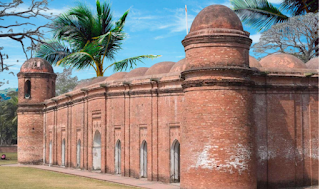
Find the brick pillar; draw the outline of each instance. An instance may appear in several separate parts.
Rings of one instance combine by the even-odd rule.
[[[234,12],[225,6],[217,5],[211,5],[200,12],[193,22],[189,33],[182,42],[185,48],[187,65],[187,69],[182,74],[185,97],[185,108],[184,121],[181,131],[181,188],[191,188],[256,189],[255,159],[253,147],[253,127],[251,123],[252,107],[252,100],[250,75],[251,71],[248,65],[251,40],[248,33],[243,31],[241,22]]]

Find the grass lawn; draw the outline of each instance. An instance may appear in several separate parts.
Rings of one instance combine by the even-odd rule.
[[[6,154],[6,156],[7,160],[1,160],[0,158],[0,167],[1,165],[12,164],[16,164],[17,162],[17,153],[0,153],[0,157],[2,154]],[[0,187],[1,189],[1,184]]]
[[[99,189],[121,189],[136,188],[127,186],[93,179],[81,177],[54,172],[32,168],[26,167],[12,167],[0,166],[0,189],[21,189],[19,188],[27,189],[45,189],[50,188],[85,189],[92,189],[90,188]]]

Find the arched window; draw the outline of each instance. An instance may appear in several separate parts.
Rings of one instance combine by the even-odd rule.
[[[121,174],[121,143],[119,139],[116,143],[115,150],[115,174]]]
[[[49,144],[49,165],[52,165],[52,139]]]
[[[24,90],[24,95],[25,99],[27,99],[31,98],[31,84],[30,80],[26,80],[28,81],[25,81]]]
[[[144,178],[147,178],[147,144],[145,140],[144,140],[141,145],[140,150],[140,176]]]
[[[81,142],[79,138],[77,145],[77,153],[76,151],[77,155],[76,153],[77,157],[77,167],[80,168],[80,161],[81,153],[80,155],[81,147]]]
[[[101,168],[101,135],[99,131],[97,130],[95,133],[94,137],[93,146],[93,152],[92,150],[93,156],[93,169],[96,170],[100,170]]]
[[[61,156],[62,160],[61,158],[61,166],[65,166],[65,139],[62,140]]]
[[[180,144],[178,140],[176,140],[172,143],[171,150],[170,160],[171,166],[170,168],[171,172],[171,182],[180,182]]]

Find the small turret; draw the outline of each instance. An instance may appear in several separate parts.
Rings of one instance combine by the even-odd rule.
[[[18,163],[26,163],[37,164],[42,162],[43,144],[43,116],[42,111],[44,107],[43,103],[45,99],[51,98],[55,96],[55,84],[56,74],[54,74],[52,66],[47,61],[40,58],[33,58],[28,60],[22,65],[19,73],[17,74],[18,78],[18,98],[19,102],[18,107]]]

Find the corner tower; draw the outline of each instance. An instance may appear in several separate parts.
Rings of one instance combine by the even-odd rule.
[[[18,109],[18,162],[21,163],[37,164],[42,162],[43,154],[43,115],[42,111],[44,107],[43,103],[45,99],[51,98],[55,96],[55,84],[56,74],[54,74],[52,66],[47,61],[40,58],[33,58],[28,60],[22,65],[19,73],[17,74],[18,78],[18,102],[19,100]]]
[[[251,70],[249,66],[249,49],[252,42],[248,32],[243,31],[242,23],[234,12],[227,7],[220,5],[211,5],[202,10],[193,21],[190,32],[182,42],[185,48],[187,68],[181,75],[184,80],[182,85],[185,95],[185,103],[184,122],[181,131],[181,171],[181,188],[193,188],[256,189],[255,159],[253,147],[253,127],[251,123],[252,107],[251,82],[250,78]]]

